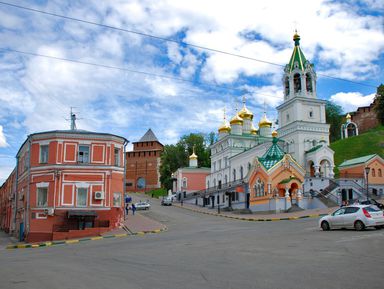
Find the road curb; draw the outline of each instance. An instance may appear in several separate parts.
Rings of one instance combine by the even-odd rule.
[[[177,207],[196,212],[208,215],[233,219],[245,221],[259,222],[263,222],[284,221],[290,221],[308,218],[316,218],[328,215],[327,213],[319,214],[313,214],[301,216],[288,217],[278,218],[258,218],[260,219],[253,218],[241,217],[228,215],[218,214],[219,213],[206,212],[199,210],[182,206],[178,205],[177,206]]]
[[[116,234],[112,235],[98,236],[79,239],[62,240],[45,242],[40,243],[28,244],[14,244],[6,246],[6,249],[20,249],[35,248],[48,247],[58,245],[71,245],[85,242],[90,241],[96,241],[104,239],[117,238],[121,238],[131,236],[142,236],[148,234],[155,234],[167,231],[167,227],[164,227],[164,228],[147,231],[141,231],[130,234],[131,233]]]

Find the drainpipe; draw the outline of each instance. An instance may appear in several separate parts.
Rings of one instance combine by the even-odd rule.
[[[26,208],[25,213],[26,211],[25,222],[25,233],[27,234],[29,233],[30,217],[30,190],[31,172],[30,174],[31,168],[31,138],[29,139],[28,150],[28,180],[27,189]]]
[[[15,205],[14,206],[14,220],[13,225],[14,233],[17,229],[16,227],[17,219],[18,201],[18,189],[19,167],[19,156],[16,156],[16,169],[15,176],[14,193],[14,197],[15,195],[14,201]]]
[[[126,211],[125,206],[126,206],[125,202],[126,184],[126,145],[130,142],[127,140],[125,140],[123,146],[123,161],[124,167],[123,184],[123,195],[122,195],[124,207],[123,205],[123,211],[124,221],[126,217]]]

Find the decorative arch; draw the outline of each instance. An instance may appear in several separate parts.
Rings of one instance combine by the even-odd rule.
[[[290,86],[289,81],[289,77],[287,77],[289,76],[285,77],[284,83],[285,91],[285,96],[288,96],[289,94]]]
[[[299,73],[295,73],[297,74],[294,74],[293,80],[294,86],[294,92],[297,93],[301,92],[302,88],[301,87],[301,77]]]
[[[310,73],[306,73],[306,91],[310,93],[314,92],[313,91],[312,81],[312,77]]]

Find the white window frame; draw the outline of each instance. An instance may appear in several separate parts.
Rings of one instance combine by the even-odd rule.
[[[183,177],[182,182],[182,186],[183,188],[187,188],[188,182],[186,177]]]
[[[88,187],[80,186],[82,187],[77,187],[76,190],[76,207],[87,207],[88,203]],[[85,190],[86,194],[85,205],[79,205],[79,190]]]
[[[114,192],[113,195],[113,207],[121,207],[121,200],[122,196],[121,192]]]
[[[36,196],[36,207],[43,208],[49,207],[48,206],[48,185],[39,185],[38,187],[37,185]],[[41,205],[39,203],[39,191],[41,190],[45,190],[46,192],[46,203]]]
[[[49,155],[49,145],[47,144],[43,144],[45,145],[40,145],[39,162],[40,164],[44,164],[48,163]],[[46,153],[45,150],[43,155],[43,148],[46,148]],[[44,157],[46,158],[44,161]]]
[[[120,156],[120,148],[116,148],[115,146],[114,151],[114,164],[115,166],[119,166],[121,165]]]
[[[77,161],[78,163],[82,163],[86,164],[90,163],[90,146],[88,145],[84,145],[82,144],[78,146],[78,157]],[[86,148],[84,147],[88,148],[87,161],[84,161],[84,151],[79,150],[81,149],[79,148]],[[80,153],[82,152],[83,153],[82,158],[81,162],[80,160]]]

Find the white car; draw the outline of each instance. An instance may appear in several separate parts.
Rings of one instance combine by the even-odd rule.
[[[325,231],[327,230],[339,228],[353,228],[359,231],[363,230],[367,227],[374,227],[377,229],[384,228],[384,212],[379,209],[373,205],[351,205],[349,206],[342,207],[331,214],[323,217],[319,220],[319,225],[321,229]]]
[[[139,202],[134,204],[137,210],[149,210],[151,206],[150,206],[149,202]]]

